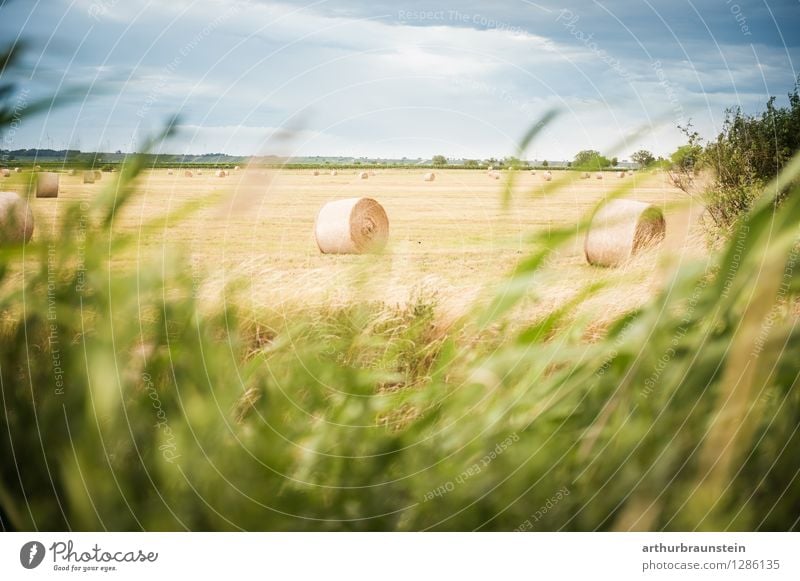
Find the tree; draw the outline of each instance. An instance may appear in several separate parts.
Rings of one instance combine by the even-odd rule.
[[[549,164],[547,160],[543,160],[541,166],[544,167],[549,167]]]
[[[479,165],[478,160],[472,159],[468,159],[464,160],[464,166],[468,168],[477,168]]]
[[[447,165],[447,159],[445,156],[441,155],[434,155],[432,158],[432,165],[438,167],[442,167],[446,165]]]
[[[618,165],[618,159],[617,157],[613,157],[610,161],[610,165],[614,167],[617,167]]]
[[[646,168],[653,164],[656,160],[651,151],[642,149],[631,155],[631,159],[642,169]]]
[[[588,170],[600,170],[600,169],[611,166],[611,161],[600,154],[599,151],[593,150],[582,150],[574,157],[574,166],[579,169]]]

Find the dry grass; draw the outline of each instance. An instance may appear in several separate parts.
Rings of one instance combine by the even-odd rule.
[[[504,209],[500,201],[504,181],[487,180],[484,171],[442,170],[434,183],[420,181],[418,170],[386,170],[366,182],[353,173],[314,176],[312,171],[270,171],[253,168],[230,174],[230,180],[220,181],[210,172],[189,181],[161,170],[145,174],[138,194],[114,220],[114,231],[137,234],[143,225],[190,201],[209,197],[201,211],[179,224],[165,224],[155,235],[138,238],[139,256],[168,256],[181,247],[189,254],[184,263],[194,276],[209,275],[198,293],[218,302],[220,292],[236,292],[238,303],[251,310],[254,318],[266,310],[287,315],[296,309],[344,304],[364,299],[402,305],[414,292],[435,295],[445,316],[458,317],[489,286],[500,281],[530,249],[530,235],[577,223],[618,184],[612,180],[578,180],[554,194],[544,194],[547,183],[526,172],[519,172],[510,208]],[[688,200],[659,174],[645,178],[635,175],[636,187],[626,196],[665,208],[667,238],[660,252],[647,252],[619,270],[590,267],[584,259],[582,235],[555,254],[542,274],[536,292],[519,313],[520,320],[532,319],[571,298],[588,282],[609,281],[609,286],[592,297],[584,306],[602,321],[642,304],[665,279],[666,262],[704,255],[704,243],[697,224],[697,207],[674,208],[669,205]],[[390,241],[384,254],[378,257],[321,255],[316,247],[313,230],[317,209],[330,200],[363,196],[376,198],[391,217]],[[110,184],[81,184],[81,176],[63,176],[58,203],[32,203],[39,233],[51,230],[61,216],[62,201],[89,200]],[[115,268],[136,268],[139,259],[133,255],[114,257]],[[567,178],[566,172],[553,172],[553,183]],[[235,279],[243,282],[235,291],[228,287]]]

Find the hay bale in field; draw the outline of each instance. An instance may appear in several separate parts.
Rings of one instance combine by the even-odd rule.
[[[22,171],[23,170],[19,167],[15,167],[14,169],[15,173],[21,173]]]
[[[490,165],[487,170],[488,172],[492,172],[494,168]]]
[[[240,169],[240,165],[239,167],[238,165],[234,167],[234,171],[239,171]]]
[[[199,171],[198,169],[197,174],[199,176],[203,175],[203,173],[200,169]]]
[[[536,175],[536,171],[534,170],[532,170],[531,173],[531,175]]]
[[[94,173],[95,181],[100,181],[102,178],[102,172],[98,170],[94,170]]]
[[[361,172],[358,174],[360,179],[368,179],[369,176],[368,176],[367,172]]]
[[[588,172],[582,172],[581,177],[581,179],[589,179],[590,177],[590,173]]]
[[[338,174],[337,170],[331,170],[330,173],[331,176],[337,176]]]
[[[218,170],[215,172],[215,176],[221,178],[226,177],[226,172],[223,170]]]
[[[35,165],[33,168],[33,170],[37,172],[42,170],[40,165]]]
[[[33,234],[34,226],[34,217],[29,205],[16,192],[0,192],[0,247],[9,244],[16,244],[28,242]]]
[[[542,176],[545,181],[551,181],[552,179],[552,174],[548,169]]]
[[[376,172],[374,171],[369,171],[369,175],[371,176],[375,176],[376,174]]]
[[[321,252],[327,254],[360,254],[368,252],[377,252],[383,249],[388,239],[389,231],[389,222],[386,212],[378,202],[370,198],[351,198],[327,203],[320,210],[315,221],[315,239]]]
[[[633,176],[634,174],[635,173],[631,170],[628,170],[627,175],[629,176]]]
[[[9,169],[3,168],[1,171],[3,177],[10,177],[11,173]]]
[[[40,198],[54,198],[58,197],[60,177],[58,173],[52,172],[40,172],[37,176],[35,197]]]
[[[489,176],[496,180],[499,180],[501,176],[500,172],[493,171]]]
[[[633,256],[642,249],[659,244],[665,237],[665,221],[661,209],[656,206],[633,200],[614,199],[599,209],[593,218],[586,236],[584,249],[586,258],[589,264],[608,267],[620,265]]]
[[[189,170],[185,170],[184,173],[184,177],[188,177],[189,178],[193,177],[193,172]]]
[[[167,171],[167,175],[174,175],[174,171],[172,169],[168,169]]]
[[[428,182],[432,182],[435,180],[436,176],[434,172],[429,172],[424,175],[424,181]]]
[[[617,174],[617,178],[624,178],[625,176],[625,172],[623,171],[619,171]]]
[[[595,175],[596,179],[601,180],[603,179],[603,174],[600,172],[599,172]]]
[[[85,184],[89,183],[90,184],[95,182],[95,175],[93,171],[84,171],[83,174],[83,183]]]
[[[74,169],[70,169],[67,173],[68,176],[75,176],[76,174],[76,170]]]

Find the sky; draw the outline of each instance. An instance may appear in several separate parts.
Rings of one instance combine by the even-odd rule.
[[[15,81],[18,122],[3,134],[2,149],[41,148],[135,152],[176,113],[181,121],[176,135],[156,147],[163,152],[200,154],[389,157],[428,158],[437,153],[452,158],[484,159],[515,154],[522,135],[547,111],[557,108],[559,115],[522,155],[527,159],[571,160],[580,149],[596,149],[624,160],[641,147],[666,156],[685,140],[676,126],[690,122],[707,139],[718,133],[728,106],[759,113],[771,94],[784,104],[800,69],[800,2],[796,0],[752,0],[458,1],[452,0],[276,2],[265,0],[0,0],[0,42],[7,44],[19,39],[27,43],[20,69],[2,71],[3,81]],[[38,98],[72,93],[79,98],[44,113],[26,116],[24,108]]]

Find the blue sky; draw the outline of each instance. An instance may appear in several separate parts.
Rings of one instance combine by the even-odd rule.
[[[579,149],[609,149],[620,142],[620,159],[641,147],[666,155],[682,141],[675,124],[691,119],[702,135],[711,136],[720,128],[725,107],[738,105],[748,111],[759,111],[770,94],[783,103],[797,76],[800,53],[800,4],[797,0],[549,1],[354,1],[278,2],[255,0],[0,0],[0,32],[7,43],[18,37],[30,42],[24,69],[15,76],[27,100],[78,85],[86,88],[86,98],[42,116],[23,118],[12,136],[4,135],[3,148],[48,147],[131,151],[176,112],[183,121],[178,136],[161,147],[167,152],[196,153],[426,157],[436,154],[472,158],[510,155],[527,128],[548,109],[558,106],[562,115],[528,151],[526,158],[571,159]],[[630,138],[634,130],[645,127],[644,135]]]

